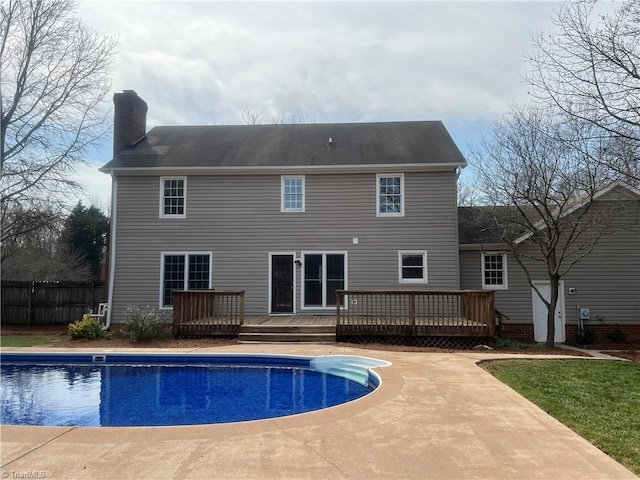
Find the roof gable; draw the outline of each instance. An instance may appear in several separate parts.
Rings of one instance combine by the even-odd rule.
[[[622,197],[627,199],[640,197],[640,190],[621,181],[616,181],[607,186],[596,191],[593,195],[584,195],[576,199],[573,205],[560,215],[560,219],[566,217],[593,201],[600,200],[606,200],[608,196],[613,200],[618,200]],[[534,233],[528,232],[517,238],[513,243],[517,245],[530,238]],[[539,231],[547,227],[544,221],[540,221],[536,227]]]

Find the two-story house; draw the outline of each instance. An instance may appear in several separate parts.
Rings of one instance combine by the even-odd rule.
[[[127,305],[139,304],[171,309],[174,290],[201,289],[244,290],[246,315],[335,313],[335,290],[351,288],[418,289],[445,290],[459,288],[456,179],[466,161],[440,121],[372,123],[156,127],[146,132],[146,103],[132,91],[115,94],[114,158],[100,170],[111,174],[113,189],[111,255],[110,321],[122,322]]]
[[[495,307],[503,314],[502,335],[527,340],[544,340],[546,333],[546,308],[531,288],[525,274],[498,239],[487,237],[480,226],[468,222],[474,209],[456,209],[456,177],[467,163],[440,121],[369,123],[156,127],[146,132],[147,104],[132,91],[115,94],[114,158],[100,170],[112,175],[112,225],[110,249],[109,322],[123,322],[127,305],[146,305],[171,310],[174,291],[206,289],[244,291],[245,315],[314,315],[335,313],[336,290],[421,290],[440,291],[466,289],[495,291]],[[640,190],[615,184],[598,196],[599,203],[624,202],[631,226],[603,239],[562,281],[557,318],[557,341],[572,340],[581,321],[605,334],[618,326],[624,328],[630,338],[640,338]],[[530,271],[541,292],[545,293],[545,270],[536,264]],[[530,248],[524,238],[522,248]]]

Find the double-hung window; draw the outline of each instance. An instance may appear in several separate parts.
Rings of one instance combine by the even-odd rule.
[[[160,182],[160,218],[186,218],[186,177],[161,177]]]
[[[483,289],[507,289],[507,259],[505,253],[482,253],[482,283]]]
[[[162,253],[161,270],[161,292],[160,307],[171,307],[173,304],[173,290],[199,290],[211,288],[212,256],[211,252],[177,253]]]
[[[305,176],[281,176],[281,212],[305,212]]]
[[[427,252],[423,251],[398,251],[399,283],[428,283],[427,268]]]
[[[377,190],[376,199],[376,216],[404,216],[404,176],[400,174],[384,175],[378,174],[376,178],[376,186]]]

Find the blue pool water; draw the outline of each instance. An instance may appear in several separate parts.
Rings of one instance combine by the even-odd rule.
[[[23,425],[98,426],[148,426],[226,423],[285,416],[326,408],[359,398],[371,392],[375,387],[361,368],[354,378],[350,363],[322,360],[316,370],[312,359],[273,357],[264,358],[242,357],[212,357],[202,358],[150,357],[136,358],[114,355],[85,358],[45,357],[22,357],[3,354],[1,369],[1,420],[3,424]],[[330,370],[346,372],[344,376],[331,375]]]

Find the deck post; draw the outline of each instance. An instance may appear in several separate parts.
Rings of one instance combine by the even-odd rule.
[[[413,292],[410,295],[410,313],[409,311],[411,326],[411,335],[414,336],[416,335],[416,294],[417,293]]]
[[[495,306],[494,304],[495,298],[492,291],[490,297],[489,295],[488,308],[487,316],[489,323],[489,333],[491,337],[496,337],[496,324],[494,316],[495,310]]]

